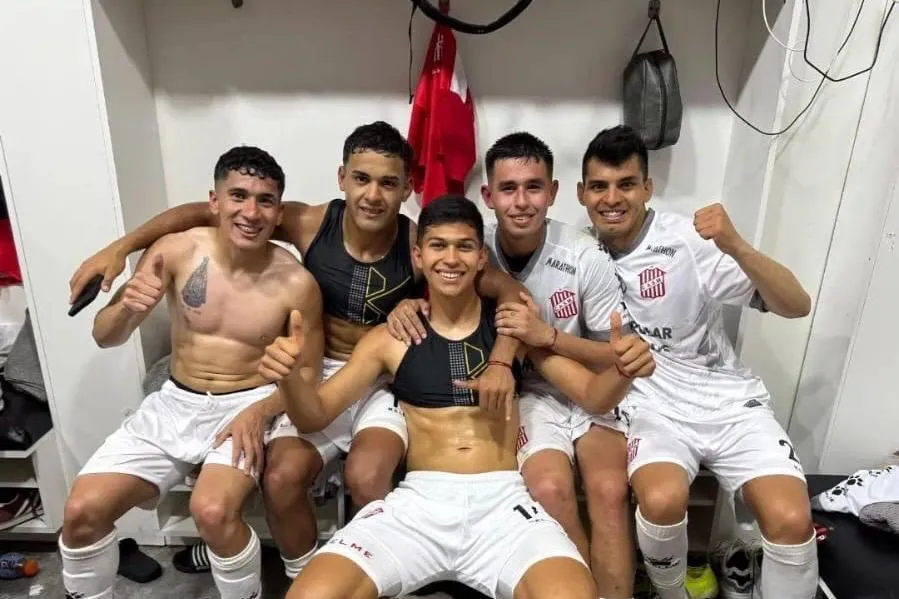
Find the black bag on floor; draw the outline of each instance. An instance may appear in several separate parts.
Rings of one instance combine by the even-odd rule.
[[[669,50],[659,17],[659,2],[651,2],[650,7],[650,19],[623,74],[623,91],[624,123],[636,130],[648,148],[654,150],[675,144],[679,140],[683,110],[675,61]],[[663,49],[638,53],[649,30],[654,22],[657,26]]]

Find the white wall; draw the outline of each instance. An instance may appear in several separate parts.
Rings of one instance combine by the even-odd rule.
[[[894,173],[886,218],[881,223],[882,231],[871,239],[877,246],[870,286],[862,287],[867,291],[850,348],[849,359],[836,403],[826,414],[830,416],[831,427],[826,437],[821,457],[820,469],[825,472],[847,473],[880,465],[886,456],[899,449],[899,389],[896,385],[896,374],[899,370],[899,354],[894,341],[899,335],[899,320],[896,316],[896,299],[899,295],[899,249],[896,244],[899,231],[899,180],[895,176],[896,153],[893,157]]]
[[[408,125],[408,2],[373,2],[362,0],[252,0],[237,11],[221,0],[154,0],[145,4],[153,84],[155,88],[167,193],[170,205],[205,199],[216,157],[233,144],[250,143],[269,149],[287,171],[287,196],[317,204],[336,195],[336,174],[344,138],[358,124],[384,118],[405,132]],[[476,101],[480,155],[498,136],[524,128],[544,138],[555,151],[561,192],[552,216],[578,224],[587,223],[574,194],[587,141],[600,129],[620,122],[620,75],[645,25],[647,3],[628,0],[561,0],[533,3],[514,23],[488,36],[457,35],[461,55]],[[682,137],[676,147],[655,152],[651,159],[657,192],[656,206],[687,212],[721,198],[733,119],[714,86],[712,45],[714,0],[666,0],[662,16],[669,44],[678,62],[681,90],[686,107]],[[742,66],[750,2],[724,2],[721,58],[723,79],[732,90],[737,84]],[[453,15],[482,23],[493,19],[511,6],[505,0],[454,0]],[[413,83],[416,78],[434,23],[419,13],[415,17]],[[483,177],[479,163],[471,181],[470,195],[474,198]],[[654,31],[644,49],[659,47]]]
[[[100,106],[106,115],[117,184],[116,199],[125,198],[120,204],[126,230],[131,230],[167,207],[157,120],[153,96],[142,0],[91,0],[104,103]],[[148,365],[169,351],[167,308],[163,305],[149,316],[140,328],[143,351]]]
[[[751,313],[744,314],[742,329],[742,356],[766,381],[774,396],[778,415],[788,427],[806,470],[819,471],[822,452],[856,319],[866,293],[873,258],[895,171],[897,145],[882,132],[897,128],[890,105],[897,92],[893,75],[897,38],[891,25],[885,36],[879,64],[870,82],[867,75],[841,84],[826,83],[812,110],[793,130],[777,139],[771,148],[775,160],[769,176],[767,204],[760,221],[759,248],[790,267],[813,296],[813,317],[792,321]],[[810,56],[817,64],[826,66],[843,40],[859,4],[836,0],[822,0],[814,5]],[[879,24],[889,0],[866,3],[855,34],[833,69],[836,77],[869,65]],[[786,124],[805,106],[814,86],[794,81],[788,89],[780,125]],[[798,57],[793,64],[797,74],[805,79],[814,77]],[[793,47],[804,40],[804,25],[787,41]],[[877,154],[869,152],[876,144]]]
[[[894,68],[899,55],[899,37],[896,33],[896,14],[888,26],[875,70],[871,74],[838,210],[829,253],[819,292],[819,305],[814,317],[798,390],[792,426],[804,441],[803,452],[819,463],[820,471],[840,473],[881,463],[884,455],[899,448],[896,426],[899,421],[899,404],[894,399],[892,378],[899,354],[892,340],[899,322],[895,315],[895,292],[899,276],[895,259],[895,238],[899,216],[896,211],[897,167],[899,160],[899,140],[883,132],[899,130],[899,114],[895,109],[895,99],[899,94],[899,83]],[[869,53],[854,61],[852,72],[870,64],[871,41],[867,42]],[[873,10],[875,19],[883,11],[879,5]]]
[[[0,24],[0,70],[3,74],[4,93],[0,94],[0,174],[8,186],[7,201],[25,280],[25,286],[65,475],[69,483],[88,456],[121,421],[125,409],[134,407],[140,399],[139,338],[116,349],[99,350],[90,337],[91,321],[100,305],[94,304],[76,318],[68,318],[68,279],[83,258],[96,250],[99,244],[123,233],[121,211],[114,200],[116,183],[111,161],[109,134],[103,113],[90,10],[81,0],[9,0],[4,2]]]

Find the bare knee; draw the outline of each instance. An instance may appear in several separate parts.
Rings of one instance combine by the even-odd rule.
[[[812,524],[810,512],[807,506],[795,505],[784,503],[773,508],[767,516],[760,521],[760,526],[763,536],[773,544],[794,545],[808,541],[812,533]]]
[[[210,535],[214,535],[234,523],[240,521],[240,510],[227,505],[223,498],[209,494],[199,494],[195,492],[191,495],[190,504],[190,512],[201,535],[205,537]]]
[[[89,545],[97,541],[110,532],[114,525],[114,520],[109,511],[108,500],[100,493],[87,488],[81,491],[76,489],[66,502],[64,509],[63,540],[66,545],[75,548]]]
[[[307,475],[298,468],[296,464],[286,463],[274,464],[267,468],[263,476],[263,487],[266,494],[275,498],[289,496],[295,496],[302,493],[311,484]]]
[[[666,526],[677,524],[684,519],[688,503],[689,487],[685,485],[668,481],[660,481],[655,485],[648,488],[638,497],[639,509],[644,519],[655,524]]]
[[[566,476],[553,472],[544,471],[541,475],[533,477],[527,481],[529,490],[533,498],[541,504],[545,510],[558,518],[561,514],[576,513],[577,507],[575,491],[573,484]]]
[[[311,487],[322,467],[320,458],[314,448],[309,447],[305,449],[301,448],[294,451],[273,452],[269,454],[268,460],[262,481],[263,490],[268,506],[277,510],[278,506],[291,506],[299,499],[305,495],[307,489]]]
[[[348,455],[344,470],[344,480],[355,505],[360,508],[375,500],[383,499],[393,487],[393,474],[402,455],[396,455],[391,451],[386,451],[369,446],[362,449],[351,450]]]

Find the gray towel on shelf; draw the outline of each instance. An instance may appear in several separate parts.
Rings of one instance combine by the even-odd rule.
[[[880,502],[868,505],[862,508],[859,512],[859,518],[861,522],[867,525],[897,534],[899,534],[899,502]]]
[[[9,353],[4,370],[4,378],[17,389],[28,394],[41,401],[47,402],[47,396],[36,346],[29,311],[26,310],[24,323]]]

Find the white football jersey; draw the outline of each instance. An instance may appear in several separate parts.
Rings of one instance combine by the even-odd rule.
[[[491,263],[514,277],[525,286],[541,309],[543,320],[552,326],[571,335],[605,341],[609,336],[611,312],[622,309],[621,290],[615,274],[615,267],[607,251],[597,240],[574,227],[548,218],[544,232],[544,241],[519,273],[511,272],[500,248],[497,225],[493,223],[485,226],[485,240],[489,250]],[[546,381],[526,362],[522,384],[524,389],[538,390],[559,397],[559,392]]]
[[[721,306],[725,304],[747,306],[766,311],[764,303],[750,280],[733,258],[721,252],[712,240],[703,240],[695,230],[691,220],[675,213],[659,213],[649,210],[642,230],[630,250],[613,255],[626,307],[633,329],[653,346],[656,368],[652,377],[635,379],[628,400],[634,406],[642,405],[677,419],[692,421],[726,421],[739,419],[747,408],[767,409],[769,395],[762,380],[741,364],[724,329]]]

